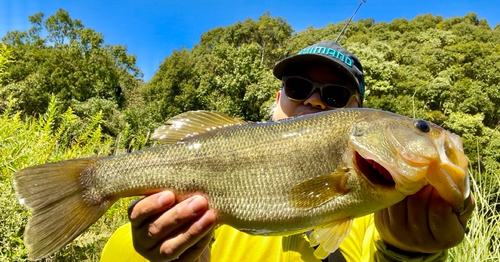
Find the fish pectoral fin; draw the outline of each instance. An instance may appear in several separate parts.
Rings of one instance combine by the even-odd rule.
[[[191,111],[177,115],[168,120],[166,124],[157,128],[151,137],[152,140],[159,141],[165,143],[174,143],[182,141],[186,141],[205,133],[239,124],[244,124],[249,123],[242,120],[232,118],[224,114],[216,112],[204,111]]]
[[[296,207],[308,209],[317,207],[329,201],[334,198],[345,194],[349,192],[349,190],[346,185],[347,176],[346,173],[333,173],[333,174],[316,177],[301,183],[291,189],[291,201]]]
[[[311,246],[317,246],[314,252],[315,257],[319,259],[324,259],[331,253],[338,249],[343,239],[349,235],[353,221],[352,217],[347,219],[334,221],[320,228],[316,229],[310,234],[309,238]]]

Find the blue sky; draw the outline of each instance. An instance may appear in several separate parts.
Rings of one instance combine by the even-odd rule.
[[[0,0],[0,36],[4,36],[7,31],[16,30],[27,30],[30,26],[27,17],[41,11],[48,17],[61,8],[69,12],[71,17],[81,20],[84,25],[104,34],[106,43],[126,45],[129,53],[137,55],[137,64],[144,74],[144,80],[148,82],[161,63],[174,50],[184,47],[189,49],[198,42],[202,33],[216,27],[224,27],[249,18],[256,19],[268,10],[273,17],[279,16],[285,18],[295,31],[299,32],[310,26],[317,28],[348,19],[359,4],[361,0],[311,0],[305,1],[287,0],[250,0],[246,1],[226,0],[201,1],[197,0],[170,0],[158,1],[146,0],[142,1],[132,0],[44,0]],[[457,0],[453,1],[447,0],[367,0],[358,12],[354,20],[372,18],[377,22],[385,21],[389,22],[396,18],[404,18],[411,19],[420,14],[442,15],[444,17],[462,16],[470,12],[475,12],[479,18],[486,18],[493,29],[500,21],[500,0],[477,0],[473,1]]]

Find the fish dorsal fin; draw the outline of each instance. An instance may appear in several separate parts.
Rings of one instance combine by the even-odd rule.
[[[159,141],[165,143],[173,143],[182,141],[186,141],[200,134],[235,125],[248,123],[242,120],[232,118],[222,113],[206,111],[189,111],[175,116],[168,120],[166,124],[157,128],[151,137],[152,140]]]
[[[334,221],[320,228],[315,229],[309,236],[311,246],[319,245],[314,252],[315,257],[321,260],[325,258],[331,253],[337,250],[344,238],[349,235],[353,220],[352,218],[346,218],[346,219]]]
[[[291,201],[296,207],[308,209],[317,207],[325,203],[338,196],[344,195],[349,192],[346,183],[347,177],[346,173],[336,172],[331,174],[317,177],[310,179],[299,184],[292,188],[291,193]]]

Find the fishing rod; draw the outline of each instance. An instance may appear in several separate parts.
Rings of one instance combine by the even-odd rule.
[[[338,41],[343,33],[344,33],[345,30],[352,20],[357,12],[360,8],[362,4],[366,2],[368,0],[361,0],[361,1],[354,13],[352,15],[344,26],[339,34],[336,39],[335,42],[339,42]]]

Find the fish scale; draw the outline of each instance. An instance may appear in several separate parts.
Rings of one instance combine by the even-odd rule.
[[[332,208],[326,204],[321,210],[302,210],[294,208],[289,195],[292,187],[309,178],[333,173],[340,163],[334,159],[345,153],[347,140],[342,132],[346,132],[347,128],[332,127],[331,122],[344,123],[343,119],[313,118],[305,118],[303,122],[289,121],[282,125],[275,125],[268,123],[257,125],[244,125],[214,133],[199,139],[177,144],[169,144],[148,150],[148,157],[137,154],[116,157],[112,162],[117,164],[109,167],[99,167],[99,161],[94,169],[98,170],[95,184],[106,184],[113,180],[105,177],[115,172],[109,172],[107,168],[115,169],[117,174],[126,173],[130,175],[129,180],[144,182],[136,188],[152,188],[152,181],[158,183],[156,188],[173,189],[182,195],[200,192],[206,193],[209,198],[209,205],[218,212],[221,222],[231,224],[232,219],[238,221],[235,225],[247,228],[252,227],[243,222],[250,221],[254,224],[258,222],[262,225],[256,230],[265,230],[270,233],[286,231],[289,226],[281,220],[292,218],[295,223],[307,224],[316,213],[325,213]],[[226,197],[234,201],[226,202],[217,197],[217,191],[227,192]],[[102,197],[112,196],[120,193],[116,190],[101,193]],[[152,159],[164,159],[154,167],[148,166]],[[255,172],[261,164],[268,166],[265,173]],[[128,191],[133,188],[116,187],[112,186],[111,190],[118,188],[122,191]],[[247,204],[243,205],[234,200],[243,198]],[[148,176],[144,175],[144,166],[149,167]],[[295,134],[283,139],[284,134]],[[237,142],[228,143],[228,137]],[[321,128],[309,128],[304,130],[304,126]],[[137,169],[129,169],[132,164]],[[298,144],[297,137],[302,138]],[[196,144],[201,145],[194,150]],[[293,155],[293,151],[301,154]],[[250,148],[247,143],[253,144]],[[317,145],[312,147],[307,145]],[[171,170],[172,165],[175,169]]]
[[[207,196],[209,207],[217,214],[217,223],[226,224],[248,233],[266,235],[287,235],[314,229],[322,229],[321,234],[312,234],[321,248],[332,253],[336,247],[322,245],[333,242],[323,238],[343,238],[352,218],[366,215],[396,203],[425,185],[427,181],[408,182],[407,177],[420,177],[410,172],[423,172],[421,168],[412,168],[411,163],[404,166],[398,151],[404,152],[406,158],[428,159],[429,166],[446,162],[445,168],[431,179],[453,206],[460,206],[459,200],[468,194],[464,188],[467,164],[459,140],[443,129],[433,125],[427,133],[415,127],[415,120],[383,111],[367,109],[346,109],[313,114],[275,122],[247,123],[217,113],[204,111],[188,112],[175,117],[158,129],[153,136],[166,144],[132,153],[116,156],[68,160],[24,169],[14,175],[14,184],[19,197],[34,211],[26,230],[25,243],[30,250],[30,258],[46,257],[72,240],[92,224],[119,198],[147,194],[169,189],[182,198],[198,193]],[[367,168],[353,160],[357,154],[387,171],[397,183],[380,184],[371,180],[361,171]],[[448,181],[462,186],[442,184],[440,177],[452,177]],[[421,148],[428,148],[434,154],[429,154]],[[404,141],[392,141],[402,136]],[[334,233],[323,234],[330,228]],[[443,154],[453,156],[451,161]],[[406,190],[403,195],[399,188]]]

